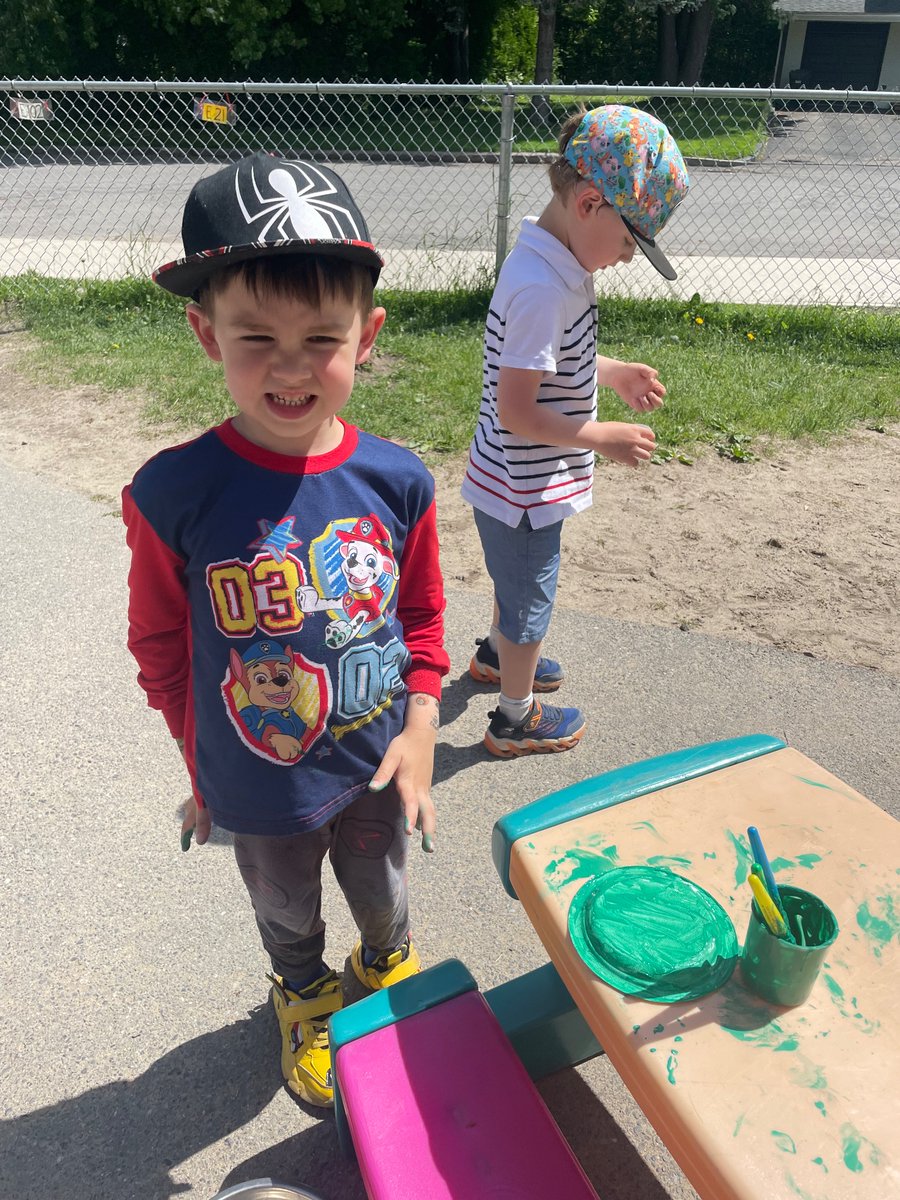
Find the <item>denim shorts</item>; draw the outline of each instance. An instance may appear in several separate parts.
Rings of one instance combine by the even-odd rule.
[[[543,639],[549,626],[556,595],[559,566],[562,520],[536,530],[532,528],[526,512],[518,526],[513,528],[475,508],[474,517],[481,541],[487,570],[492,580],[499,613],[499,628],[504,637],[515,644],[533,643]]]

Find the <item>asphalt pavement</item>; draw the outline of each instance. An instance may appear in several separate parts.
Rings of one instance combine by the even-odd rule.
[[[181,853],[177,809],[186,793],[183,767],[158,715],[146,709],[125,644],[126,548],[117,511],[51,484],[0,466],[0,508],[5,516],[0,563],[5,612],[0,664],[6,684],[0,777],[2,969],[0,1088],[0,1196],[36,1200],[164,1200],[175,1196],[208,1200],[223,1186],[266,1175],[307,1184],[329,1200],[364,1200],[358,1172],[339,1155],[332,1116],[296,1105],[280,1086],[276,1024],[267,1003],[266,965],[226,837]],[[586,709],[590,730],[572,753],[507,762],[491,759],[479,745],[493,697],[464,674],[475,636],[487,626],[488,600],[450,591],[446,625],[453,669],[445,691],[434,793],[440,821],[434,856],[412,855],[413,933],[427,964],[457,955],[486,989],[546,960],[519,906],[503,892],[490,860],[490,829],[503,812],[588,776],[659,753],[753,731],[779,735],[898,817],[900,682],[875,672],[694,633],[557,612],[549,646],[570,670],[561,697]],[[541,1083],[540,1090],[604,1200],[681,1200],[694,1194],[602,1056]],[[332,965],[340,966],[355,934],[330,877],[325,902]]]

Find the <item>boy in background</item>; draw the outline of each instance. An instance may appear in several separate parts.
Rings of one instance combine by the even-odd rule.
[[[504,263],[492,298],[484,338],[484,384],[478,424],[472,440],[462,496],[471,503],[494,593],[493,623],[487,638],[478,641],[469,671],[476,680],[500,685],[500,698],[484,739],[488,751],[503,758],[573,748],[584,734],[585,721],[579,709],[543,705],[533,693],[555,691],[564,679],[560,664],[540,655],[556,595],[562,520],[590,506],[595,453],[631,467],[649,461],[656,443],[652,429],[637,423],[596,421],[598,384],[612,388],[635,412],[650,412],[662,404],[665,391],[653,367],[606,358],[596,353],[597,309],[592,273],[631,259],[637,246],[662,275],[671,280],[676,275],[654,240],[690,186],[682,156],[665,126],[648,114],[627,106],[609,105],[571,116],[559,134],[559,156],[549,169],[553,196],[539,218],[525,218],[515,247]]]
[[[164,289],[188,298],[187,321],[205,353],[221,365],[237,415],[199,437],[151,458],[122,495],[131,552],[129,641],[150,706],[160,710],[182,751],[192,786],[181,846],[206,842],[212,822],[233,833],[235,854],[272,967],[272,997],[282,1034],[281,1067],[288,1089],[315,1106],[334,1103],[327,1020],[342,1004],[341,979],[324,961],[325,927],[321,917],[321,865],[327,853],[361,935],[350,955],[354,973],[367,988],[383,988],[419,970],[419,958],[410,940],[406,868],[410,832],[419,827],[425,851],[433,849],[434,813],[430,792],[441,680],[449,665],[442,641],[443,602],[432,478],[412,452],[350,426],[339,416],[353,389],[355,367],[368,359],[386,314],[372,299],[382,262],[347,187],[329,168],[257,153],[198,182],[186,202],[182,228],[185,257],[160,268],[153,277]]]

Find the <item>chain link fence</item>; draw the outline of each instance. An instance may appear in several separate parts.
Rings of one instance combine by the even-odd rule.
[[[33,273],[46,277],[105,278],[141,275],[180,254],[180,214],[189,189],[202,174],[257,148],[337,165],[363,209],[373,236],[388,261],[383,283],[399,287],[444,288],[490,283],[524,215],[539,213],[549,195],[546,165],[554,155],[558,128],[572,108],[619,100],[650,110],[669,125],[688,162],[693,188],[660,239],[680,277],[667,285],[642,258],[596,276],[600,293],[753,303],[900,307],[900,93],[833,92],[801,90],[600,86],[539,88],[487,85],[182,83],[0,80],[0,278]]]

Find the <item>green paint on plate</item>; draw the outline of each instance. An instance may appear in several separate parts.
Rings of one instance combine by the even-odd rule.
[[[722,906],[704,889],[667,869],[635,866],[608,871],[581,887],[570,905],[568,923],[573,946],[587,966],[601,979],[622,992],[653,1001],[670,1003],[700,997],[720,987],[730,976],[737,961],[738,947],[733,924]]]
[[[785,1153],[796,1154],[796,1146],[792,1138],[787,1133],[772,1129],[771,1134],[778,1148]]]

